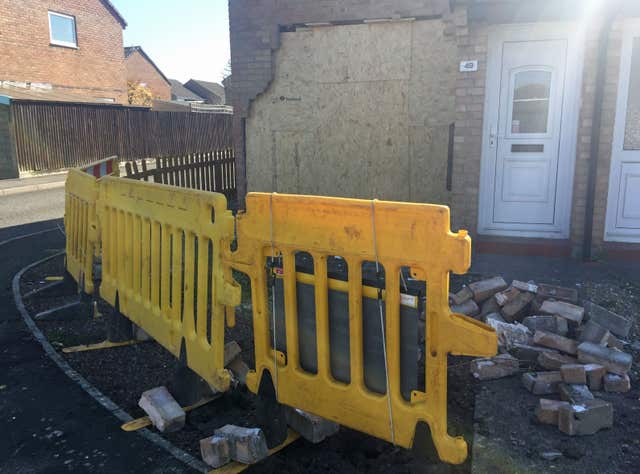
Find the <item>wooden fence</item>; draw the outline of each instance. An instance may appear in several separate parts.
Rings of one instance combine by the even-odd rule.
[[[116,105],[61,103],[16,100],[11,102],[12,131],[15,144],[16,160],[20,171],[51,171],[83,165],[108,156],[117,155],[121,161],[148,158],[184,156],[228,149],[232,147],[232,119],[230,115],[175,112],[157,112],[142,108]]]
[[[128,178],[214,192],[225,194],[230,201],[235,197],[235,157],[232,149],[228,148],[211,152],[172,157],[160,157],[155,159],[152,168],[148,166],[146,160],[142,160],[140,168],[135,161],[125,163],[126,177]]]

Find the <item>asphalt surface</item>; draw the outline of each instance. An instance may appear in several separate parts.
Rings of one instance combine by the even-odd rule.
[[[35,192],[28,192],[0,197],[0,241],[4,240],[1,233],[7,228],[32,223],[36,223],[49,220],[62,218],[64,214],[64,189],[60,188]]]
[[[56,227],[62,226],[63,202],[63,190],[53,190],[0,197],[0,473],[56,473],[60,472],[151,473],[174,473],[191,472],[188,467],[157,446],[136,434],[122,432],[118,420],[66,376],[44,353],[25,325],[15,305],[11,288],[12,277],[22,268],[35,261],[64,249],[64,236]],[[2,243],[17,236],[34,233],[46,229],[54,229],[46,233]]]

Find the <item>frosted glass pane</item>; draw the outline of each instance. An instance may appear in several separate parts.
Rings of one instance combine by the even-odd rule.
[[[551,77],[551,73],[546,71],[525,71],[516,74],[514,83],[513,100],[513,106],[511,130],[512,134],[525,133],[547,133],[549,109]]]
[[[625,139],[624,148],[630,150],[636,150],[640,149],[640,38],[635,38],[633,44],[629,88],[628,102],[625,132]]]

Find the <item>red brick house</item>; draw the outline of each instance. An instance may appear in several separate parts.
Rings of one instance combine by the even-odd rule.
[[[0,0],[0,80],[4,86],[56,91],[98,101],[127,103],[127,94],[122,33],[127,24],[109,0]]]
[[[171,84],[169,80],[151,59],[144,51],[141,46],[124,47],[126,72],[127,82],[133,82],[142,84],[149,88],[156,99],[167,100],[171,100]]]
[[[454,228],[469,229],[478,250],[597,257],[637,258],[640,254],[640,4],[637,0],[404,0],[388,1],[236,0],[229,2],[232,64],[231,103],[234,107],[239,186],[249,191],[274,191],[441,203],[450,204]]]

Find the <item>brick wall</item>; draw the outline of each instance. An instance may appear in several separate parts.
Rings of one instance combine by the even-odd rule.
[[[0,104],[0,179],[13,178],[18,178],[18,170],[13,151],[13,146],[10,129],[10,108],[8,105]]]
[[[0,55],[2,62],[0,69],[0,80],[49,83],[61,91],[76,93],[92,98],[112,98],[125,104],[127,98],[122,35],[122,26],[99,0],[6,0],[0,0]],[[50,45],[48,10],[75,16],[78,45],[77,49]]]
[[[127,81],[129,81],[146,84],[153,94],[155,98],[163,100],[171,100],[171,86],[157,70],[139,51],[133,51],[125,60]]]

